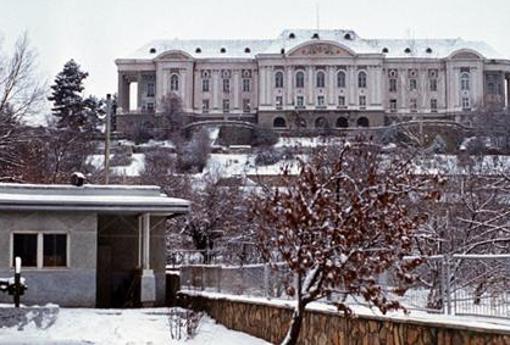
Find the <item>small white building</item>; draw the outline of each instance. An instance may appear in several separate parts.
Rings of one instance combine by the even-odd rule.
[[[84,185],[80,187],[67,185],[0,184],[0,277],[13,276],[14,257],[22,257],[22,276],[26,278],[28,289],[21,303],[30,304],[55,303],[64,306],[105,307],[121,307],[143,305],[165,305],[165,270],[166,256],[165,223],[166,219],[187,213],[189,209],[189,201],[166,196],[157,186]],[[10,301],[10,297],[0,293],[0,302]]]

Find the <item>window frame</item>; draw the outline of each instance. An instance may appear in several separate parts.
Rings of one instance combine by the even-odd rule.
[[[433,92],[437,92],[438,88],[438,80],[437,78],[434,78],[430,79],[430,91]]]
[[[170,77],[170,91],[174,92],[179,91],[179,76],[176,74],[172,74]]]
[[[341,70],[337,72],[337,88],[345,88],[346,86],[346,73],[342,70]]]
[[[302,71],[297,71],[295,75],[295,87],[298,88],[304,88],[305,86],[305,73]],[[299,78],[297,77],[300,76]]]
[[[284,87],[284,76],[282,71],[277,71],[275,74],[275,88],[279,89]]]
[[[438,103],[436,98],[432,98],[431,100],[430,98],[430,106],[431,112],[438,112]]]
[[[470,91],[471,87],[471,80],[470,82],[471,77],[469,73],[467,72],[463,72],[460,76],[460,90],[463,91]]]
[[[209,78],[206,78],[202,79],[202,92],[210,92],[210,80]]]
[[[398,83],[397,78],[390,78],[389,81],[389,92],[397,92],[398,88]]]
[[[210,100],[208,99],[202,99],[202,113],[209,113],[210,107]],[[207,108],[206,106],[207,104]]]
[[[363,70],[358,73],[358,88],[367,88],[367,73]]]
[[[250,79],[246,78],[243,78],[243,92],[250,92],[251,90],[251,83]]]
[[[230,79],[228,78],[223,78],[222,84],[222,88],[224,93],[230,93]]]
[[[71,268],[71,257],[70,253],[71,245],[71,237],[69,231],[47,230],[43,231],[29,230],[17,230],[10,232],[10,261],[11,269],[14,269],[15,265],[14,250],[14,236],[17,234],[28,234],[37,235],[36,260],[36,266],[24,266],[22,261],[22,269],[26,271],[27,270],[35,270],[42,271],[46,270],[50,271],[61,270],[67,270]],[[66,266],[44,266],[44,235],[66,235]]]
[[[412,91],[417,91],[417,79],[415,78],[410,78],[409,81],[409,90]]]
[[[366,95],[360,95],[358,100],[359,104],[359,106],[364,108],[365,107],[366,107],[367,98]]]
[[[223,113],[230,113],[230,99],[223,99],[222,104],[222,109]]]
[[[146,97],[155,97],[155,83],[153,82],[148,82],[146,85],[147,88]]]
[[[324,72],[325,71],[320,70],[316,72],[316,88],[325,88],[326,82],[326,76]]]

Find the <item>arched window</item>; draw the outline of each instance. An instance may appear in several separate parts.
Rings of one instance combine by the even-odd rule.
[[[325,86],[325,75],[323,71],[318,71],[316,75],[316,87],[319,88],[324,88]]]
[[[276,117],[273,121],[273,127],[276,128],[286,128],[286,122],[284,118],[282,117]]]
[[[464,91],[469,91],[470,89],[470,77],[469,73],[462,73],[461,76],[461,90]]]
[[[284,77],[283,72],[279,71],[275,73],[275,87],[278,88],[283,88],[283,81]]]
[[[295,84],[297,88],[303,88],[304,86],[304,72],[302,71],[298,71],[295,76]]]
[[[315,128],[327,128],[328,126],[327,120],[323,117],[320,117],[315,120]]]
[[[336,122],[336,127],[339,128],[348,128],[348,120],[344,117],[339,117]]]
[[[170,79],[170,90],[173,91],[178,91],[179,89],[179,77],[175,74],[173,74]]]
[[[367,82],[367,76],[366,72],[362,71],[358,73],[358,87],[361,88],[366,88]]]
[[[345,88],[346,84],[346,76],[344,71],[339,71],[337,74],[337,87],[340,88]]]
[[[359,119],[358,117],[357,123],[358,127],[369,127],[369,120],[365,117],[360,117]]]

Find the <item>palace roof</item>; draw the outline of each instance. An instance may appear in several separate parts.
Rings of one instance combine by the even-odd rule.
[[[290,29],[282,32],[276,39],[246,40],[182,40],[178,39],[168,40],[156,40],[148,43],[126,58],[131,59],[152,59],[167,51],[182,51],[194,58],[243,58],[252,59],[259,54],[281,54],[282,50],[287,53],[297,47],[311,41],[336,43],[340,46],[344,47],[356,54],[383,54],[389,58],[445,58],[454,52],[463,49],[472,50],[477,52],[487,59],[505,58],[485,42],[477,41],[467,41],[460,38],[452,39],[366,39],[359,37],[353,30],[332,30]]]

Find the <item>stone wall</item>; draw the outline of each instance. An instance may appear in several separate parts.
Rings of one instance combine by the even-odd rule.
[[[325,345],[329,344],[340,345],[510,345],[510,331],[505,332],[492,329],[485,329],[435,322],[428,322],[413,320],[398,320],[373,316],[360,316],[353,318],[346,318],[330,311],[306,311],[298,345]],[[179,296],[181,306],[204,310],[220,323],[231,329],[247,333],[273,343],[278,344],[284,336],[291,318],[292,312],[291,307],[250,301],[231,300],[219,297],[213,298],[182,293]]]

